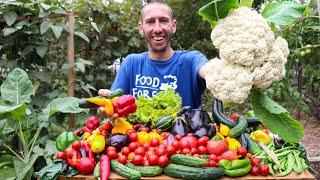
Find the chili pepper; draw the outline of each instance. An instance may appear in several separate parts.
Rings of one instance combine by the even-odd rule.
[[[251,169],[251,165],[250,163],[246,166],[241,168],[229,170],[227,169],[223,169],[224,174],[231,177],[238,177],[243,176],[249,173]]]
[[[118,117],[121,117],[129,115],[130,113],[134,113],[136,111],[137,107],[135,103],[135,99],[134,96],[130,95],[124,95],[113,101],[112,105],[113,104],[115,114],[114,115]]]
[[[100,159],[100,180],[107,180],[110,174],[110,160],[108,156],[106,155],[102,155]]]
[[[80,153],[74,149],[72,148],[66,148],[64,152],[65,152],[65,159],[68,164],[72,167],[77,167],[77,165],[79,161]]]
[[[233,160],[232,161],[223,159],[219,161],[218,166],[224,169],[233,170],[233,169],[237,169],[245,167],[249,164],[250,164],[250,161],[248,157],[247,157],[243,159]]]
[[[232,150],[237,150],[240,146],[241,148],[241,144],[237,139],[229,137],[226,137],[226,139],[228,143],[229,149]]]
[[[95,130],[98,126],[99,128],[100,121],[97,117],[93,116],[89,117],[86,121],[85,126],[92,131],[93,130]]]
[[[74,141],[79,140],[80,140],[80,138],[72,132],[70,132],[64,131],[66,132],[62,132],[56,139],[56,147],[58,151],[63,151],[73,143]]]
[[[272,140],[270,136],[262,130],[257,130],[253,132],[252,132],[250,136],[251,138],[252,139],[257,142],[263,142],[265,144],[269,144],[271,141]]]
[[[93,97],[89,98],[85,98],[85,102],[86,101],[90,103],[92,103],[100,107],[104,107],[108,102],[109,101],[111,101],[111,99],[107,99],[103,97]]]

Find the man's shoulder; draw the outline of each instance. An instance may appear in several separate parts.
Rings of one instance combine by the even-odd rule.
[[[133,60],[138,59],[144,59],[146,57],[147,53],[148,52],[143,52],[141,53],[133,53],[128,55],[125,59],[129,59]]]
[[[175,52],[180,56],[184,56],[188,57],[192,56],[203,55],[202,53],[196,50],[176,50]]]

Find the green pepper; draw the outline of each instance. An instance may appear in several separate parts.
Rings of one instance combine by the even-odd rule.
[[[249,173],[251,169],[251,164],[249,164],[246,166],[241,168],[229,170],[227,169],[223,169],[224,174],[231,177],[238,177],[243,176]]]
[[[81,139],[72,132],[70,132],[64,131],[66,132],[62,132],[56,139],[56,147],[58,151],[63,151],[73,143],[74,141],[79,140]]]
[[[218,166],[224,169],[230,170],[237,169],[245,167],[250,164],[250,161],[248,157],[245,157],[247,158],[236,160],[231,160],[233,161],[223,159],[219,161]]]

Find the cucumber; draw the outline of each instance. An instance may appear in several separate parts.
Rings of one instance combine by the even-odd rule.
[[[238,123],[235,127],[231,128],[229,132],[229,136],[233,138],[239,137],[241,134],[245,132],[248,125],[248,123],[246,119],[242,116],[239,116],[238,119]]]
[[[237,124],[235,122],[228,118],[224,115],[223,105],[222,101],[217,100],[219,99],[214,99],[212,103],[212,114],[213,118],[211,119],[214,119],[213,123],[217,122],[215,123],[219,124],[221,123],[227,125],[229,127],[233,127]]]
[[[256,154],[260,152],[262,149],[258,143],[250,138],[249,136],[248,139],[248,148],[249,152],[253,153],[251,154]]]
[[[141,175],[139,171],[132,169],[120,163],[116,160],[111,160],[111,167],[112,171],[113,171],[119,175],[131,180],[137,180],[141,178]]]
[[[121,96],[125,93],[124,92],[121,88],[119,88],[115,90],[110,92],[107,96],[104,96],[105,98],[110,99],[115,98],[113,97]]]
[[[135,166],[135,165],[131,163],[127,163],[124,165],[132,169],[139,171],[142,176],[147,177],[151,177],[160,175],[163,171],[163,170],[164,169],[159,166]]]
[[[170,164],[164,168],[164,173],[169,176],[171,177],[183,179],[188,180],[201,180],[205,179],[206,180],[217,179],[224,175],[222,169],[213,167],[207,168],[199,168],[191,167],[175,164]]]
[[[202,167],[206,165],[207,164],[207,160],[206,159],[190,156],[188,156],[180,154],[173,154],[170,159],[170,162],[181,165],[192,167]]]

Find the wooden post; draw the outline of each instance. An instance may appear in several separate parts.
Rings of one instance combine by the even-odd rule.
[[[68,14],[68,24],[69,34],[67,38],[67,57],[70,62],[74,62],[75,61],[74,56],[74,33],[75,19],[73,11],[69,11]],[[68,96],[74,97],[74,68],[70,68],[68,72],[67,79],[68,77]],[[68,123],[69,124],[69,128],[74,128],[75,126],[75,115],[70,113]]]

